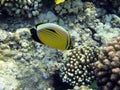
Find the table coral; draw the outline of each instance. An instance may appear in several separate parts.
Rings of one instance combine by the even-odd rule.
[[[110,42],[108,46],[103,49],[103,53],[104,52],[102,56],[99,56],[99,60],[95,63],[96,67],[96,70],[97,82],[99,86],[99,90],[119,90],[120,88],[120,37],[116,38],[118,39],[111,41],[113,42]]]

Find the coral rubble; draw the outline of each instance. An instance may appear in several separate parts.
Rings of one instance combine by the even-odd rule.
[[[60,77],[62,78],[63,82],[69,83],[70,85],[75,86],[87,85],[89,86],[95,79],[95,74],[94,76],[95,72],[94,73],[95,66],[94,68],[93,63],[97,60],[99,52],[99,49],[95,48],[97,47],[93,47],[81,46],[83,47],[76,48],[68,52],[67,57],[66,55],[65,61],[63,65],[60,70]]]
[[[103,51],[104,51],[103,55],[99,56],[99,59],[96,63],[95,61],[96,71],[97,81],[99,88],[99,90],[119,90],[120,88],[120,37],[119,37],[115,40],[112,41],[112,43],[111,41],[107,47],[105,47]]]

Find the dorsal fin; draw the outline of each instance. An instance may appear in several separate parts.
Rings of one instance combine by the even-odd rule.
[[[40,22],[35,25],[36,27],[43,24],[46,24],[43,22],[44,23]]]

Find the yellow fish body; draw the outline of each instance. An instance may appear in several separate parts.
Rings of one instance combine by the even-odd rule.
[[[45,23],[47,24],[36,25],[36,29],[33,28],[29,31],[31,31],[31,35],[34,40],[38,42],[48,46],[54,48],[62,50],[71,49],[73,46],[73,44],[69,33],[62,27],[56,24],[50,23]]]
[[[55,0],[55,4],[59,4],[64,2],[66,0]]]

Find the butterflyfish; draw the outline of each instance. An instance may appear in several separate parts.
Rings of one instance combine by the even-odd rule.
[[[56,24],[50,23],[47,23],[43,24],[37,24],[35,28],[30,29],[31,35],[31,36],[33,39],[34,40],[40,43],[56,49],[62,50],[66,50],[74,48],[73,47],[73,45],[71,37],[69,33],[70,32],[68,32],[62,27]]]
[[[64,2],[66,0],[55,0],[55,3],[56,5]]]

